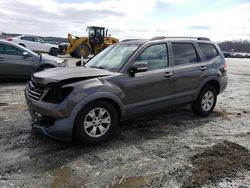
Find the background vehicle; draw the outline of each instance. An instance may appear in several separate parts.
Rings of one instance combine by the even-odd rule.
[[[13,41],[13,42],[18,44],[31,50],[37,52],[43,52],[48,53],[51,55],[55,56],[58,54],[59,48],[57,45],[52,45],[54,44],[47,43],[40,37],[28,35],[23,35],[15,37],[11,38],[8,38],[9,41]]]
[[[29,107],[31,115],[34,121],[33,128],[42,133],[50,136],[54,138],[69,140],[73,137],[83,144],[97,144],[103,142],[115,133],[119,121],[162,108],[168,108],[173,106],[191,104],[193,111],[200,116],[207,116],[212,112],[216,104],[218,94],[225,90],[227,83],[227,66],[223,54],[218,46],[214,43],[204,38],[196,38],[192,39],[178,38],[156,37],[150,40],[134,40],[123,42],[110,46],[95,56],[82,67],[74,67],[63,69],[56,69],[35,73],[26,88],[26,97]],[[37,88],[41,91],[35,94],[33,93]]]
[[[113,37],[109,36],[107,36],[108,34],[108,30],[102,27],[90,26],[86,28],[88,32],[88,37],[76,37],[73,39],[71,34],[69,32],[68,37],[68,41],[70,44],[67,49],[67,53],[74,57],[80,58],[82,56],[86,59],[90,54],[94,54],[95,55],[107,47],[111,45],[119,42],[119,40]]]
[[[53,56],[47,55],[38,54],[30,50],[12,42],[11,42],[4,40],[0,40],[0,78],[28,78],[35,72],[50,68],[65,66],[67,65],[67,61]]]

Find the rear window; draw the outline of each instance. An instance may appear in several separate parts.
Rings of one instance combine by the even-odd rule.
[[[195,48],[194,47],[192,43],[172,43],[173,56],[174,60],[174,64],[177,65],[188,64],[192,63],[196,63],[200,61],[200,59]]]
[[[203,43],[198,43],[199,46],[206,60],[208,61],[219,55],[217,50],[213,44]]]

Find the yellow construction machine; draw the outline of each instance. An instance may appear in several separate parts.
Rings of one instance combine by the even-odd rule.
[[[107,47],[111,45],[119,42],[119,40],[115,38],[110,36],[110,34],[108,37],[108,30],[103,27],[89,26],[88,28],[87,26],[88,37],[73,37],[69,32],[68,37],[68,41],[70,45],[67,48],[67,49],[66,53],[71,55],[73,57],[82,58],[80,57],[86,58],[91,54],[95,55]]]

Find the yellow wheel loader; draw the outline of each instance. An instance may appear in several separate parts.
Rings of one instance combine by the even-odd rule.
[[[67,49],[66,53],[71,55],[72,57],[81,58],[81,57],[86,58],[91,54],[95,55],[107,47],[111,45],[119,42],[119,40],[113,37],[109,36],[108,35],[108,30],[103,27],[89,26],[88,28],[87,26],[88,37],[73,37],[69,32],[68,37],[68,41],[70,45],[67,48]]]

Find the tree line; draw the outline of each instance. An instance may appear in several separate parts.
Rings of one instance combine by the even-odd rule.
[[[250,53],[250,41],[246,40],[238,40],[236,41],[226,41],[218,43],[218,44],[223,52],[241,52]]]

